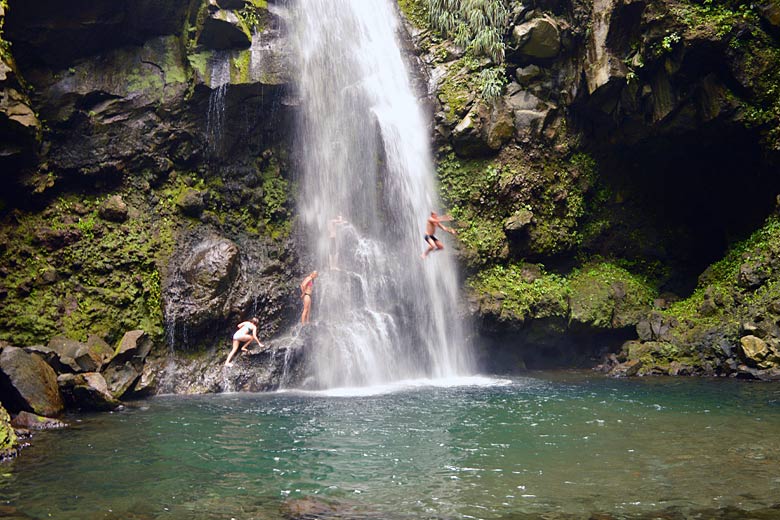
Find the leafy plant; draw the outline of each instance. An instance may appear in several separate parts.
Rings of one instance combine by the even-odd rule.
[[[478,84],[482,99],[488,102],[493,102],[501,96],[503,89],[507,82],[507,78],[502,67],[492,67],[481,71],[478,78]]]
[[[444,36],[452,38],[456,44],[466,49],[475,55],[487,56],[496,64],[503,62],[505,52],[503,38],[504,27],[508,16],[508,10],[503,0],[427,0],[426,4],[431,25]]]

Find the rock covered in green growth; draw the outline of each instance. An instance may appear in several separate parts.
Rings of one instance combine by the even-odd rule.
[[[654,287],[641,277],[637,276],[622,268],[607,262],[594,262],[574,270],[569,276],[571,294],[570,298],[571,320],[598,328],[618,328],[636,325],[651,307],[656,291]]]
[[[17,454],[19,449],[17,437],[13,427],[11,425],[11,420],[9,415],[5,408],[0,403],[0,461],[2,461],[13,457]]]
[[[552,273],[548,273],[539,267],[532,264],[511,264],[507,266],[499,265],[481,271],[468,280],[467,284],[479,306],[480,314],[490,315],[501,321],[510,321],[521,323],[528,320],[555,317],[563,318],[569,315],[569,299],[571,292],[569,281],[565,277]]]
[[[615,329],[636,325],[649,309],[655,294],[654,288],[644,280],[619,267],[604,261],[594,261],[564,276],[547,272],[542,268],[533,264],[511,264],[507,266],[495,266],[482,271],[470,279],[468,284],[478,302],[482,313],[495,315],[503,320],[523,321],[553,317],[560,317],[596,329]]]

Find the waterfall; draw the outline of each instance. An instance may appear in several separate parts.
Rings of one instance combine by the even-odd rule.
[[[471,374],[473,362],[458,307],[459,283],[456,265],[446,249],[421,260],[425,222],[431,211],[439,210],[427,127],[410,84],[409,74],[397,41],[398,16],[390,0],[297,0],[293,23],[297,53],[301,116],[298,134],[302,163],[298,208],[307,241],[310,269],[321,273],[314,286],[310,354],[317,387],[364,386],[414,378],[440,378]],[[328,222],[341,216],[348,223],[333,223]]]
[[[217,155],[221,150],[225,119],[226,105],[225,103],[228,84],[230,83],[230,66],[229,55],[226,53],[217,53],[210,61],[210,86],[212,90],[209,97],[209,102],[207,116],[206,134],[208,138],[208,150],[213,155]]]

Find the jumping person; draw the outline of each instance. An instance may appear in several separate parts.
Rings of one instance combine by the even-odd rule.
[[[437,213],[432,211],[426,223],[426,233],[424,236],[424,240],[428,246],[427,250],[422,253],[421,258],[425,259],[429,253],[436,250],[440,250],[444,249],[444,246],[434,233],[437,227],[445,231],[455,235],[456,231],[452,228],[444,226],[441,222],[446,222],[454,220],[451,216],[438,216]]]
[[[303,309],[301,317],[301,324],[304,325],[310,322],[310,318],[311,298],[314,280],[318,277],[318,271],[313,271],[300,283],[301,297],[303,301]]]
[[[255,340],[261,348],[264,346],[257,337],[257,326],[259,322],[258,318],[254,317],[247,321],[245,321],[238,324],[237,329],[233,336],[232,349],[227,358],[224,366],[230,366],[232,365],[231,361],[238,351],[240,343],[244,342],[243,346],[241,346],[241,351],[246,351],[248,344]]]
[[[329,268],[332,270],[338,270],[337,264],[338,258],[338,246],[337,235],[338,227],[349,222],[340,215],[336,217],[338,218],[330,219],[327,226],[329,243]]]

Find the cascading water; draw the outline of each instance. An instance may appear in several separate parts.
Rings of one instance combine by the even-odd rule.
[[[372,385],[413,378],[440,378],[470,374],[473,363],[457,307],[459,295],[456,265],[445,250],[422,260],[424,224],[431,211],[439,210],[429,144],[430,137],[412,88],[396,37],[399,21],[391,0],[298,0],[293,22],[298,53],[301,108],[299,143],[304,158],[299,207],[315,269],[321,271],[314,290],[312,340],[313,369],[317,387]],[[328,223],[341,215],[348,224]]]
[[[208,138],[208,149],[212,154],[216,154],[220,151],[224,129],[225,115],[226,108],[225,104],[227,89],[230,79],[230,68],[229,55],[225,53],[218,53],[212,59],[210,63],[210,84],[212,91],[209,98],[206,133]]]

